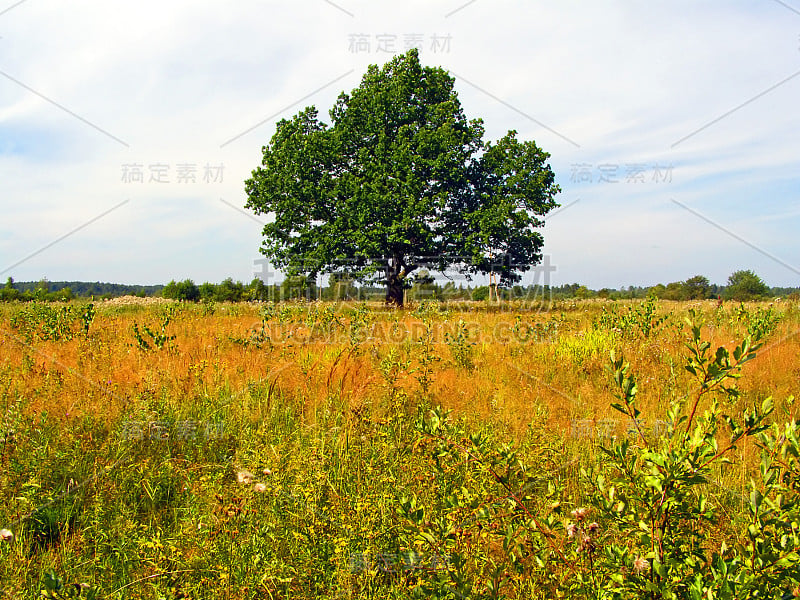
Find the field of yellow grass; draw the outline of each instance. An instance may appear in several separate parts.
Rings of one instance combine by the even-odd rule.
[[[609,416],[608,352],[616,348],[624,353],[640,377],[644,407],[657,412],[664,408],[663,399],[673,393],[685,393],[688,379],[681,366],[686,311],[693,307],[708,316],[708,339],[714,346],[734,343],[748,326],[735,303],[718,310],[715,301],[688,303],[661,302],[660,312],[671,314],[669,321],[649,339],[635,332],[627,336],[611,327],[592,327],[607,306],[627,310],[621,302],[579,301],[563,303],[548,311],[528,310],[523,306],[464,305],[453,308],[433,304],[404,311],[388,311],[377,305],[290,304],[274,307],[265,322],[257,305],[224,305],[213,307],[171,305],[175,313],[165,330],[174,337],[162,351],[140,351],[132,332],[133,323],[158,329],[163,309],[134,304],[99,307],[87,339],[27,343],[7,322],[12,309],[6,306],[1,359],[5,373],[5,394],[26,398],[26,412],[46,411],[67,421],[91,414],[115,423],[134,410],[147,410],[155,397],[187,413],[198,398],[229,395],[233,404],[246,403],[247,388],[266,385],[275,397],[302,407],[303,418],[313,421],[317,407],[334,398],[353,408],[370,403],[378,410],[388,390],[414,398],[421,388],[418,379],[424,337],[429,334],[433,358],[429,396],[435,403],[462,413],[499,419],[519,435],[533,422],[557,432],[568,432],[574,419],[601,419]],[[793,305],[763,305],[748,305],[748,311],[770,308],[787,317],[780,322],[768,346],[748,368],[742,386],[746,396],[787,396],[797,391],[800,371],[797,313]],[[459,365],[447,338],[454,335],[462,321],[466,338],[462,342],[471,364]]]
[[[712,345],[732,348],[758,326],[766,332],[765,345],[743,369],[738,402],[744,407],[773,395],[780,420],[793,420],[797,411],[790,398],[800,387],[800,309],[792,302],[736,304],[584,300],[559,302],[548,306],[503,303],[420,304],[394,311],[377,304],[290,303],[262,305],[105,302],[82,322],[80,303],[61,308],[13,304],[0,306],[0,461],[0,526],[14,532],[14,542],[0,543],[0,594],[16,598],[40,590],[49,568],[66,582],[88,583],[108,598],[389,597],[414,588],[414,577],[391,577],[391,569],[354,569],[352,556],[404,551],[388,541],[397,538],[397,491],[434,485],[409,436],[419,412],[440,406],[471,431],[490,428],[497,440],[525,448],[537,460],[595,456],[597,444],[630,435],[633,425],[610,407],[613,398],[609,354],[623,355],[637,377],[642,426],[657,434],[671,399],[690,396],[694,379],[684,370],[689,310],[704,320],[703,335]],[[753,447],[743,445],[726,473],[726,488],[743,491],[754,464]],[[534,592],[512,577],[504,588],[511,598]],[[242,471],[248,484],[261,480],[270,498],[242,486]],[[582,489],[565,481],[566,497],[578,502]],[[272,544],[250,548],[259,534]]]

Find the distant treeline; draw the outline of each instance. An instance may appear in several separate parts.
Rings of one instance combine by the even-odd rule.
[[[713,299],[749,300],[800,294],[800,288],[770,288],[753,271],[739,270],[730,275],[726,286],[711,284],[706,276],[698,275],[683,281],[646,287],[629,286],[629,288],[592,290],[577,283],[558,286],[543,285],[515,286],[494,290],[487,286],[458,286],[452,281],[441,286],[427,271],[420,271],[413,279],[407,292],[407,300],[486,300],[496,296],[506,300],[550,300],[578,298],[641,299],[651,294],[661,299],[674,300]],[[330,275],[328,286],[318,286],[315,281],[300,275],[286,278],[281,284],[267,285],[256,277],[249,285],[229,278],[218,284],[204,283],[198,286],[190,279],[178,282],[172,280],[161,292],[164,297],[187,301],[277,301],[297,299],[316,300],[382,300],[385,296],[385,287],[358,286],[354,281],[341,274]]]
[[[71,281],[53,282],[46,280],[34,282],[16,282],[9,277],[4,287],[0,289],[0,301],[30,301],[34,300],[51,301],[67,301],[78,297],[85,298],[93,297],[103,299],[126,295],[133,295],[141,297],[159,295],[164,286],[160,285],[149,286],[117,284],[113,283]]]
[[[217,284],[207,282],[197,285],[190,279],[170,282],[166,285],[141,286],[94,282],[15,282],[10,278],[0,290],[0,301],[66,301],[79,297],[109,298],[123,295],[156,296],[191,302],[220,302],[306,300],[344,300],[367,301],[385,299],[384,287],[364,286],[340,274],[330,276],[328,285],[320,286],[304,276],[287,277],[281,284],[266,285],[261,279],[255,278],[248,284],[228,278]],[[684,281],[646,287],[638,286],[617,289],[607,288],[593,290],[577,283],[558,286],[520,285],[494,290],[485,285],[473,287],[451,282],[441,285],[423,270],[412,281],[407,293],[407,300],[487,300],[496,295],[505,300],[555,300],[597,298],[619,299],[642,299],[651,294],[666,300],[686,300],[713,299],[748,300],[762,298],[796,296],[800,293],[799,287],[768,287],[753,271],[737,271],[730,276],[726,286],[711,284],[706,277],[698,275]]]

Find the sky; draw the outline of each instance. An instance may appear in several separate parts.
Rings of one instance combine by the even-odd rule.
[[[368,64],[383,64],[412,45],[420,48],[421,62],[450,71],[467,118],[483,118],[487,140],[497,140],[512,128],[547,151],[561,191],[543,229],[547,266],[522,281],[557,285],[578,282],[594,289],[681,281],[700,273],[719,285],[735,270],[752,269],[771,286],[800,286],[800,38],[800,0],[724,0],[659,2],[492,0],[322,0],[209,2],[177,0],[123,4],[94,1],[0,0],[0,278],[99,281],[148,285],[189,278],[197,282],[275,277],[259,252],[264,218],[245,210],[244,181],[257,166],[278,122],[313,104],[324,121],[337,96],[358,86]]]

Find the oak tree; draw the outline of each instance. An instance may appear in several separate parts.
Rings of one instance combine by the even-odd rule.
[[[315,277],[320,272],[345,271],[359,281],[385,283],[387,304],[403,305],[403,288],[410,286],[410,274],[421,267],[433,271],[452,269],[467,275],[496,272],[504,286],[520,280],[521,274],[541,260],[543,216],[557,205],[553,197],[560,191],[548,162],[549,155],[531,141],[519,141],[514,130],[495,143],[483,141],[483,120],[466,118],[454,88],[455,81],[444,69],[422,66],[415,48],[382,66],[370,65],[358,88],[341,94],[330,112],[330,124],[322,122],[313,106],[278,124],[270,143],[262,148],[263,160],[245,183],[248,209],[273,217],[263,229],[262,253],[278,268]]]

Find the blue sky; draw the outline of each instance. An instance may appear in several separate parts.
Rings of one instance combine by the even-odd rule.
[[[276,122],[313,103],[324,118],[339,92],[356,87],[368,64],[381,64],[411,44],[420,46],[422,62],[451,71],[467,116],[484,118],[488,139],[496,139],[512,128],[550,152],[565,209],[549,218],[543,232],[554,284],[581,282],[593,288],[656,284],[703,274],[721,284],[734,269],[753,269],[771,285],[800,286],[800,137],[800,1],[640,3],[607,1],[546,3],[517,0],[413,0],[406,2],[353,0],[241,1],[232,6],[200,1],[139,2],[134,9],[82,0],[66,4],[45,0],[8,1],[0,6],[0,274],[20,280],[92,280],[150,284],[189,277],[196,281],[251,280],[259,271],[260,220],[244,211],[243,181],[260,162],[260,149],[272,136]]]

